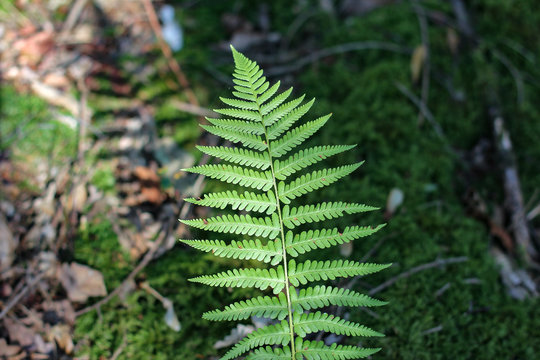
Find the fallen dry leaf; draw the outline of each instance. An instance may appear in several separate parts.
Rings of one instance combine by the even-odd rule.
[[[71,331],[69,326],[64,324],[59,324],[54,326],[50,329],[49,336],[52,340],[56,341],[58,345],[66,354],[70,354],[73,350],[74,346],[73,341],[71,337]]]
[[[87,190],[85,184],[78,184],[73,190],[69,196],[67,202],[65,206],[68,212],[70,212],[73,210],[80,212],[82,211],[87,201]]]
[[[402,190],[398,188],[393,188],[390,192],[387,199],[387,202],[385,214],[385,219],[387,219],[391,218],[399,206],[403,203],[404,199],[404,194]]]
[[[60,280],[63,286],[67,291],[69,299],[75,302],[85,302],[89,297],[98,296],[103,296],[107,295],[107,292],[102,273],[87,266],[76,263],[71,263],[70,265],[66,264],[63,265],[60,272]]]
[[[453,55],[456,55],[458,51],[459,45],[460,39],[459,41],[459,36],[456,31],[453,28],[449,27],[447,29],[447,43],[450,50]]]
[[[411,74],[413,83],[418,82],[424,63],[427,54],[425,45],[420,45],[415,48],[411,58],[410,69],[411,67]]]
[[[159,184],[160,182],[160,178],[156,173],[155,171],[147,167],[141,166],[137,166],[134,170],[133,174],[134,173],[135,177],[142,181],[146,181]]]
[[[17,354],[22,350],[21,347],[14,345],[8,345],[5,338],[0,338],[0,357],[7,357],[11,359],[11,357],[16,355]]]
[[[24,347],[32,345],[34,342],[34,338],[35,332],[31,329],[25,326],[21,323],[17,321],[13,320],[9,318],[4,318],[4,325],[8,333],[9,337],[12,342],[17,342],[20,346]]]
[[[3,271],[9,268],[14,260],[16,247],[17,249],[18,241],[14,237],[7,223],[3,214],[0,214],[0,271]]]

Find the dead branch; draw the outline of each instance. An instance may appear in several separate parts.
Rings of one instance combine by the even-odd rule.
[[[202,117],[219,117],[219,114],[216,113],[209,109],[205,108],[178,100],[174,98],[171,102],[172,105],[179,110],[185,112]]]
[[[367,293],[370,295],[374,295],[396,283],[397,281],[402,279],[407,278],[419,272],[438,267],[442,267],[451,264],[464,262],[469,260],[464,256],[461,257],[456,257],[444,259],[438,259],[432,262],[420,265],[412,268],[386,281],[380,285],[372,289]]]
[[[321,59],[327,57],[348,52],[366,50],[382,50],[394,52],[402,54],[410,54],[411,50],[394,43],[373,41],[367,41],[363,42],[356,42],[343,44],[320,50],[312,53],[295,61],[294,63],[287,65],[273,67],[265,71],[266,76],[277,76],[297,71],[311,63],[316,62]]]
[[[490,107],[490,114],[493,120],[494,138],[500,160],[503,178],[505,195],[505,203],[507,208],[511,215],[512,232],[516,243],[522,255],[529,265],[533,259],[538,257],[538,253],[532,243],[528,227],[519,178],[516,161],[513,152],[513,147],[509,132],[505,128],[504,120],[496,106]]]
[[[27,293],[30,290],[39,283],[40,280],[45,276],[47,272],[40,273],[26,284],[11,300],[9,300],[7,304],[0,314],[0,320],[6,316],[13,307],[20,303],[22,299]]]
[[[158,40],[161,49],[168,62],[168,64],[171,70],[175,75],[178,81],[183,88],[190,103],[195,106],[200,105],[195,95],[190,86],[189,82],[183,72],[178,62],[174,58],[170,48],[163,38],[160,24],[154,8],[150,0],[142,0],[144,6],[149,19],[150,24]]]
[[[64,23],[59,37],[62,38],[66,37],[68,33],[72,30],[79,18],[81,13],[89,0],[76,0],[72,6]]]
[[[448,139],[439,123],[435,119],[433,115],[425,103],[421,100],[414,94],[405,86],[399,82],[396,82],[395,85],[398,90],[403,94],[416,106],[417,106],[424,116],[432,126],[435,132],[439,138],[443,141],[445,149],[452,155],[456,158],[459,158],[459,156],[455,150],[451,147]]]

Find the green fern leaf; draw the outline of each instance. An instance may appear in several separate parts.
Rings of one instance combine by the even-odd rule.
[[[229,119],[216,119],[207,117],[206,119],[213,125],[226,130],[230,130],[234,132],[238,132],[246,134],[259,135],[264,135],[264,128],[260,122],[256,122],[239,120]]]
[[[260,122],[262,119],[262,117],[260,113],[255,111],[240,109],[230,108],[226,108],[228,109],[213,109],[213,111],[221,114],[224,115],[238,118],[248,120]]]
[[[312,99],[311,101],[297,108],[284,116],[268,129],[268,139],[273,140],[277,138],[291,127],[297,121],[305,114],[307,113],[314,103],[315,99]]]
[[[282,138],[277,141],[273,142],[271,148],[270,152],[272,157],[280,157],[288,152],[311,136],[323,126],[327,122],[331,115],[332,114],[328,114],[315,120],[308,122],[286,133]]]
[[[261,172],[230,165],[202,165],[183,170],[186,171],[201,174],[209,177],[230,183],[253,188],[265,191],[268,191],[273,185],[272,177],[270,172]]]
[[[287,322],[283,321],[281,323],[274,325],[264,327],[248,335],[232,348],[221,360],[226,360],[233,359],[254,348],[266,345],[279,345],[286,346],[290,341],[289,328]]]
[[[246,133],[241,133],[233,130],[227,129],[217,126],[211,126],[201,125],[202,128],[211,133],[215,135],[236,143],[241,143],[248,148],[249,148],[261,151],[266,150],[268,147],[264,140],[259,136]]]
[[[271,87],[260,95],[257,100],[258,103],[261,104],[265,103],[268,100],[276,93],[279,88],[280,84],[280,81],[279,81]]]
[[[380,348],[361,348],[354,346],[346,346],[335,344],[335,343],[330,346],[325,345],[325,343],[320,341],[303,341],[298,337],[296,348],[300,350],[297,352],[307,360],[342,360],[366,358],[380,350]]]
[[[270,239],[275,239],[278,235],[280,231],[280,226],[278,217],[275,213],[270,217],[259,218],[248,215],[233,215],[224,215],[220,217],[214,217],[206,219],[180,220],[187,225],[209,231],[238,234],[253,236],[259,236],[266,237]]]
[[[337,168],[319,170],[302,176],[288,184],[280,181],[278,188],[279,198],[284,204],[289,204],[291,200],[325,186],[327,186],[348,175],[361,166],[363,162],[355,164],[342,166]]]
[[[322,203],[314,205],[308,205],[290,208],[288,205],[285,205],[282,212],[282,217],[284,225],[291,229],[292,229],[301,224],[321,221],[328,219],[337,218],[343,216],[344,213],[351,214],[370,211],[377,210],[378,208],[362,204],[338,202]]]
[[[223,192],[206,194],[204,198],[200,199],[187,198],[184,200],[198,205],[218,208],[223,209],[227,206],[231,206],[233,210],[239,210],[254,211],[268,214],[269,215],[275,212],[277,207],[274,193],[271,191],[261,194],[252,193],[247,191],[241,194],[240,194],[235,191],[227,191]]]
[[[280,105],[289,97],[292,92],[293,88],[289,88],[289,89],[282,93],[277,96],[273,99],[267,103],[261,106],[260,109],[262,116],[266,115]]]
[[[278,239],[269,242],[264,246],[258,238],[254,240],[247,240],[237,241],[233,240],[231,244],[227,244],[223,241],[219,240],[178,240],[199,250],[212,253],[217,256],[236,259],[249,260],[258,260],[272,265],[276,265],[280,263],[282,259],[281,248],[281,241]]]
[[[346,260],[322,261],[312,261],[308,260],[304,263],[296,264],[295,260],[290,260],[289,265],[289,270],[288,274],[290,283],[294,286],[304,285],[310,282],[322,280],[333,280],[339,277],[363,276],[380,271],[390,266],[392,264],[382,264],[360,263]]]
[[[332,305],[337,306],[364,307],[382,306],[387,304],[387,302],[381,301],[348,289],[339,288],[327,286],[318,286],[305,288],[300,290],[297,296],[292,296],[292,303],[294,308],[299,312],[307,311]]]
[[[223,310],[214,310],[203,314],[204,319],[212,321],[217,321],[244,320],[250,318],[251,316],[262,317],[273,319],[283,320],[287,315],[287,299],[283,293],[279,293],[277,297],[262,296],[244,301],[237,302],[225,307]]]
[[[286,249],[287,253],[294,257],[305,253],[315,249],[325,248],[336,245],[355,240],[359,238],[371,235],[385,226],[385,224],[381,224],[376,227],[366,226],[362,227],[358,226],[347,227],[340,233],[337,228],[305,231],[299,234],[295,235],[290,231],[287,232],[286,237]]]
[[[241,148],[226,147],[202,146],[197,146],[197,148],[204,153],[221,159],[225,161],[241,165],[250,166],[258,169],[265,170],[270,166],[270,160],[268,154],[264,153],[259,153]]]
[[[301,150],[287,159],[282,161],[276,160],[274,163],[274,169],[276,178],[280,180],[284,180],[289,176],[309,166],[329,157],[354,148],[356,145],[340,145],[336,146],[321,146],[305,149],[307,150]]]
[[[241,235],[249,238],[228,241],[218,240],[180,240],[187,245],[219,257],[243,260],[257,260],[267,264],[267,268],[250,268],[234,269],[215,274],[198,276],[189,280],[211,286],[253,288],[263,290],[272,289],[274,296],[261,296],[235,302],[223,308],[206,312],[202,318],[212,321],[242,321],[254,316],[282,321],[276,324],[264,327],[246,336],[222,358],[229,360],[245,354],[247,360],[343,360],[367,357],[379,350],[334,344],[329,346],[317,341],[306,341],[304,337],[312,333],[322,331],[355,336],[381,336],[381,334],[366,327],[322,312],[308,313],[313,310],[331,306],[382,306],[384,302],[348,289],[319,285],[296,289],[310,282],[371,274],[390,266],[362,263],[347,260],[307,261],[297,264],[293,258],[311,251],[345,243],[373,234],[384,226],[348,226],[341,232],[336,228],[303,231],[298,233],[288,230],[304,224],[329,220],[351,214],[374,210],[375,207],[355,203],[325,202],[308,205],[290,203],[299,197],[333,183],[357,169],[361,163],[314,171],[289,180],[290,176],[326,158],[351,149],[355,145],[317,146],[290,153],[326,124],[332,114],[310,121],[302,119],[315,103],[314,99],[304,103],[304,95],[291,100],[292,88],[279,93],[280,82],[271,85],[258,65],[231,47],[235,65],[233,76],[233,98],[223,97],[222,102],[228,107],[215,110],[227,118],[221,119],[207,118],[210,125],[202,127],[210,133],[237,144],[233,147],[215,146],[198,146],[199,150],[224,162],[217,165],[201,165],[186,170],[221,181],[255,189],[251,191],[239,192],[232,190],[207,194],[202,198],[185,200],[197,205],[267,214],[259,217],[248,214],[228,214],[201,219],[179,220],[186,224],[203,230]]]
[[[246,360],[290,360],[291,356],[290,347],[286,346],[282,348],[276,348],[272,349],[271,347],[260,348],[254,351],[246,357]]]
[[[220,97],[220,100],[224,103],[230,106],[231,106],[246,110],[257,110],[258,108],[257,104],[255,102],[251,101],[244,101],[235,99]]]
[[[321,331],[330,332],[339,335],[370,337],[380,337],[384,335],[362,325],[342,319],[326,313],[318,312],[313,313],[305,313],[298,316],[295,319],[294,327],[295,331],[300,337],[304,337],[308,334]]]
[[[217,287],[241,287],[239,288],[253,287],[264,290],[270,287],[273,289],[274,294],[278,294],[285,286],[284,273],[282,266],[275,268],[267,269],[250,268],[242,269],[235,269],[216,274],[200,276],[195,278],[189,279],[189,281],[195,282]]]

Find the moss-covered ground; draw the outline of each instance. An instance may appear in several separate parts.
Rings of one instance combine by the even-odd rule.
[[[400,188],[405,196],[404,201],[382,232],[354,244],[352,259],[359,259],[384,237],[384,243],[369,261],[395,263],[392,268],[357,285],[359,290],[375,285],[412,267],[441,258],[466,255],[469,261],[441,268],[434,268],[400,280],[377,296],[391,303],[375,311],[375,315],[360,311],[351,313],[350,317],[385,333],[387,337],[362,343],[384,349],[373,358],[384,359],[537,359],[540,353],[540,308],[538,300],[517,301],[509,297],[499,278],[497,267],[487,251],[492,240],[484,225],[466,215],[462,201],[466,182],[461,176],[464,164],[445,149],[444,142],[427,122],[418,126],[418,110],[395,86],[398,81],[419,95],[419,87],[411,83],[410,56],[386,51],[368,50],[336,55],[308,66],[295,74],[295,91],[318,98],[311,115],[333,112],[332,120],[313,140],[321,144],[359,144],[356,149],[325,163],[330,165],[366,160],[365,165],[351,177],[320,193],[326,199],[346,199],[384,207],[391,188]],[[470,14],[481,43],[473,47],[463,46],[458,54],[452,54],[447,43],[447,27],[430,25],[432,77],[428,106],[445,133],[447,143],[458,151],[470,150],[482,138],[491,138],[491,121],[487,112],[488,88],[496,92],[514,142],[525,200],[530,199],[540,182],[540,91],[538,73],[540,14],[535,0],[475,0],[468,3]],[[129,296],[125,302],[114,300],[103,307],[100,314],[90,312],[77,320],[76,335],[82,345],[78,353],[94,359],[109,358],[126,336],[127,344],[120,359],[206,359],[219,353],[211,346],[230,331],[234,324],[210,323],[199,318],[203,312],[242,298],[251,292],[211,288],[189,283],[187,278],[239,266],[241,262],[226,262],[179,245],[146,268],[142,276],[159,292],[173,301],[183,329],[177,333],[169,329],[163,320],[164,309],[157,300],[141,291]],[[228,75],[232,66],[215,64],[215,44],[228,39],[221,22],[223,14],[234,10],[247,19],[255,22],[259,7],[255,1],[199,1],[183,10],[179,17],[185,29],[185,48],[177,56],[203,105],[215,106],[219,97],[228,94],[229,89],[206,70],[211,67]],[[291,41],[293,47],[307,37],[315,39],[323,48],[354,41],[393,41],[412,49],[421,43],[417,17],[408,2],[378,9],[364,16],[339,20],[326,13],[315,13],[298,31]],[[82,230],[75,248],[75,258],[103,271],[109,288],[113,289],[129,271],[130,262],[121,251],[108,219],[98,219]],[[195,118],[174,111],[164,103],[155,115],[163,131],[173,135],[180,144],[192,150],[200,134]],[[287,0],[268,1],[272,30],[285,34],[302,9],[291,9]],[[494,169],[473,184],[481,194],[494,203],[502,198],[500,181]],[[493,56],[497,52],[504,54],[524,76],[524,99],[518,105],[515,81],[507,67]],[[372,224],[384,222],[382,212],[340,219],[339,225],[350,223]],[[422,2],[426,8],[453,17],[451,7],[444,2],[431,0]],[[172,94],[159,84],[154,84],[151,97],[163,99]],[[340,257],[339,249],[311,253],[321,258]],[[440,297],[436,292],[444,286],[450,286]]]

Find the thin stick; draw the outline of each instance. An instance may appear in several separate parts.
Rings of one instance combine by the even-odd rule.
[[[330,56],[347,52],[365,50],[382,50],[395,52],[403,54],[410,54],[411,50],[394,43],[371,41],[367,41],[365,42],[356,42],[343,44],[317,51],[299,59],[290,65],[278,66],[269,69],[265,72],[267,76],[275,76],[297,71],[308,64],[313,63],[323,58]]]
[[[109,301],[121,292],[127,284],[132,282],[139,272],[143,270],[153,258],[154,255],[168,235],[169,231],[168,229],[164,232],[162,227],[162,231],[158,238],[153,244],[152,248],[147,252],[143,258],[137,265],[123,281],[121,285],[116,288],[108,295],[92,305],[82,309],[76,312],[74,316],[78,317],[88,312],[98,309]]]
[[[415,105],[416,105],[423,114],[425,118],[429,121],[438,137],[444,142],[445,149],[456,158],[459,158],[459,156],[453,148],[450,145],[448,140],[442,128],[435,119],[432,113],[422,101],[402,84],[396,81],[395,85],[399,91],[403,94]]]
[[[160,47],[168,62],[168,64],[171,70],[175,75],[178,81],[185,91],[189,101],[192,105],[199,106],[199,103],[194,93],[191,89],[189,82],[185,76],[179,64],[174,58],[170,48],[163,38],[161,26],[153,6],[150,0],[142,0],[144,6],[149,19],[150,24],[158,40]]]
[[[432,262],[420,265],[412,268],[390,279],[378,286],[372,289],[367,293],[370,295],[374,295],[385,289],[389,287],[401,279],[407,278],[419,272],[433,268],[437,267],[441,267],[446,265],[468,261],[468,258],[464,256],[460,257],[456,257],[444,259],[438,259]]]
[[[127,345],[127,338],[126,333],[124,333],[122,342],[118,348],[115,351],[111,357],[110,360],[114,360],[118,359],[121,354],[126,347]]]
[[[29,290],[33,288],[44,276],[46,272],[43,272],[39,274],[27,284],[25,285],[21,291],[10,300],[0,314],[0,320],[5,317],[12,308],[19,303]]]
[[[520,72],[512,63],[508,58],[497,50],[492,50],[492,53],[496,59],[500,61],[503,65],[510,73],[514,80],[516,86],[517,98],[517,104],[520,105],[524,102],[524,84],[523,77]]]
[[[60,38],[64,38],[67,34],[74,26],[78,20],[82,11],[84,8],[88,0],[76,0],[70,10],[66,19],[64,23],[60,34]]]

